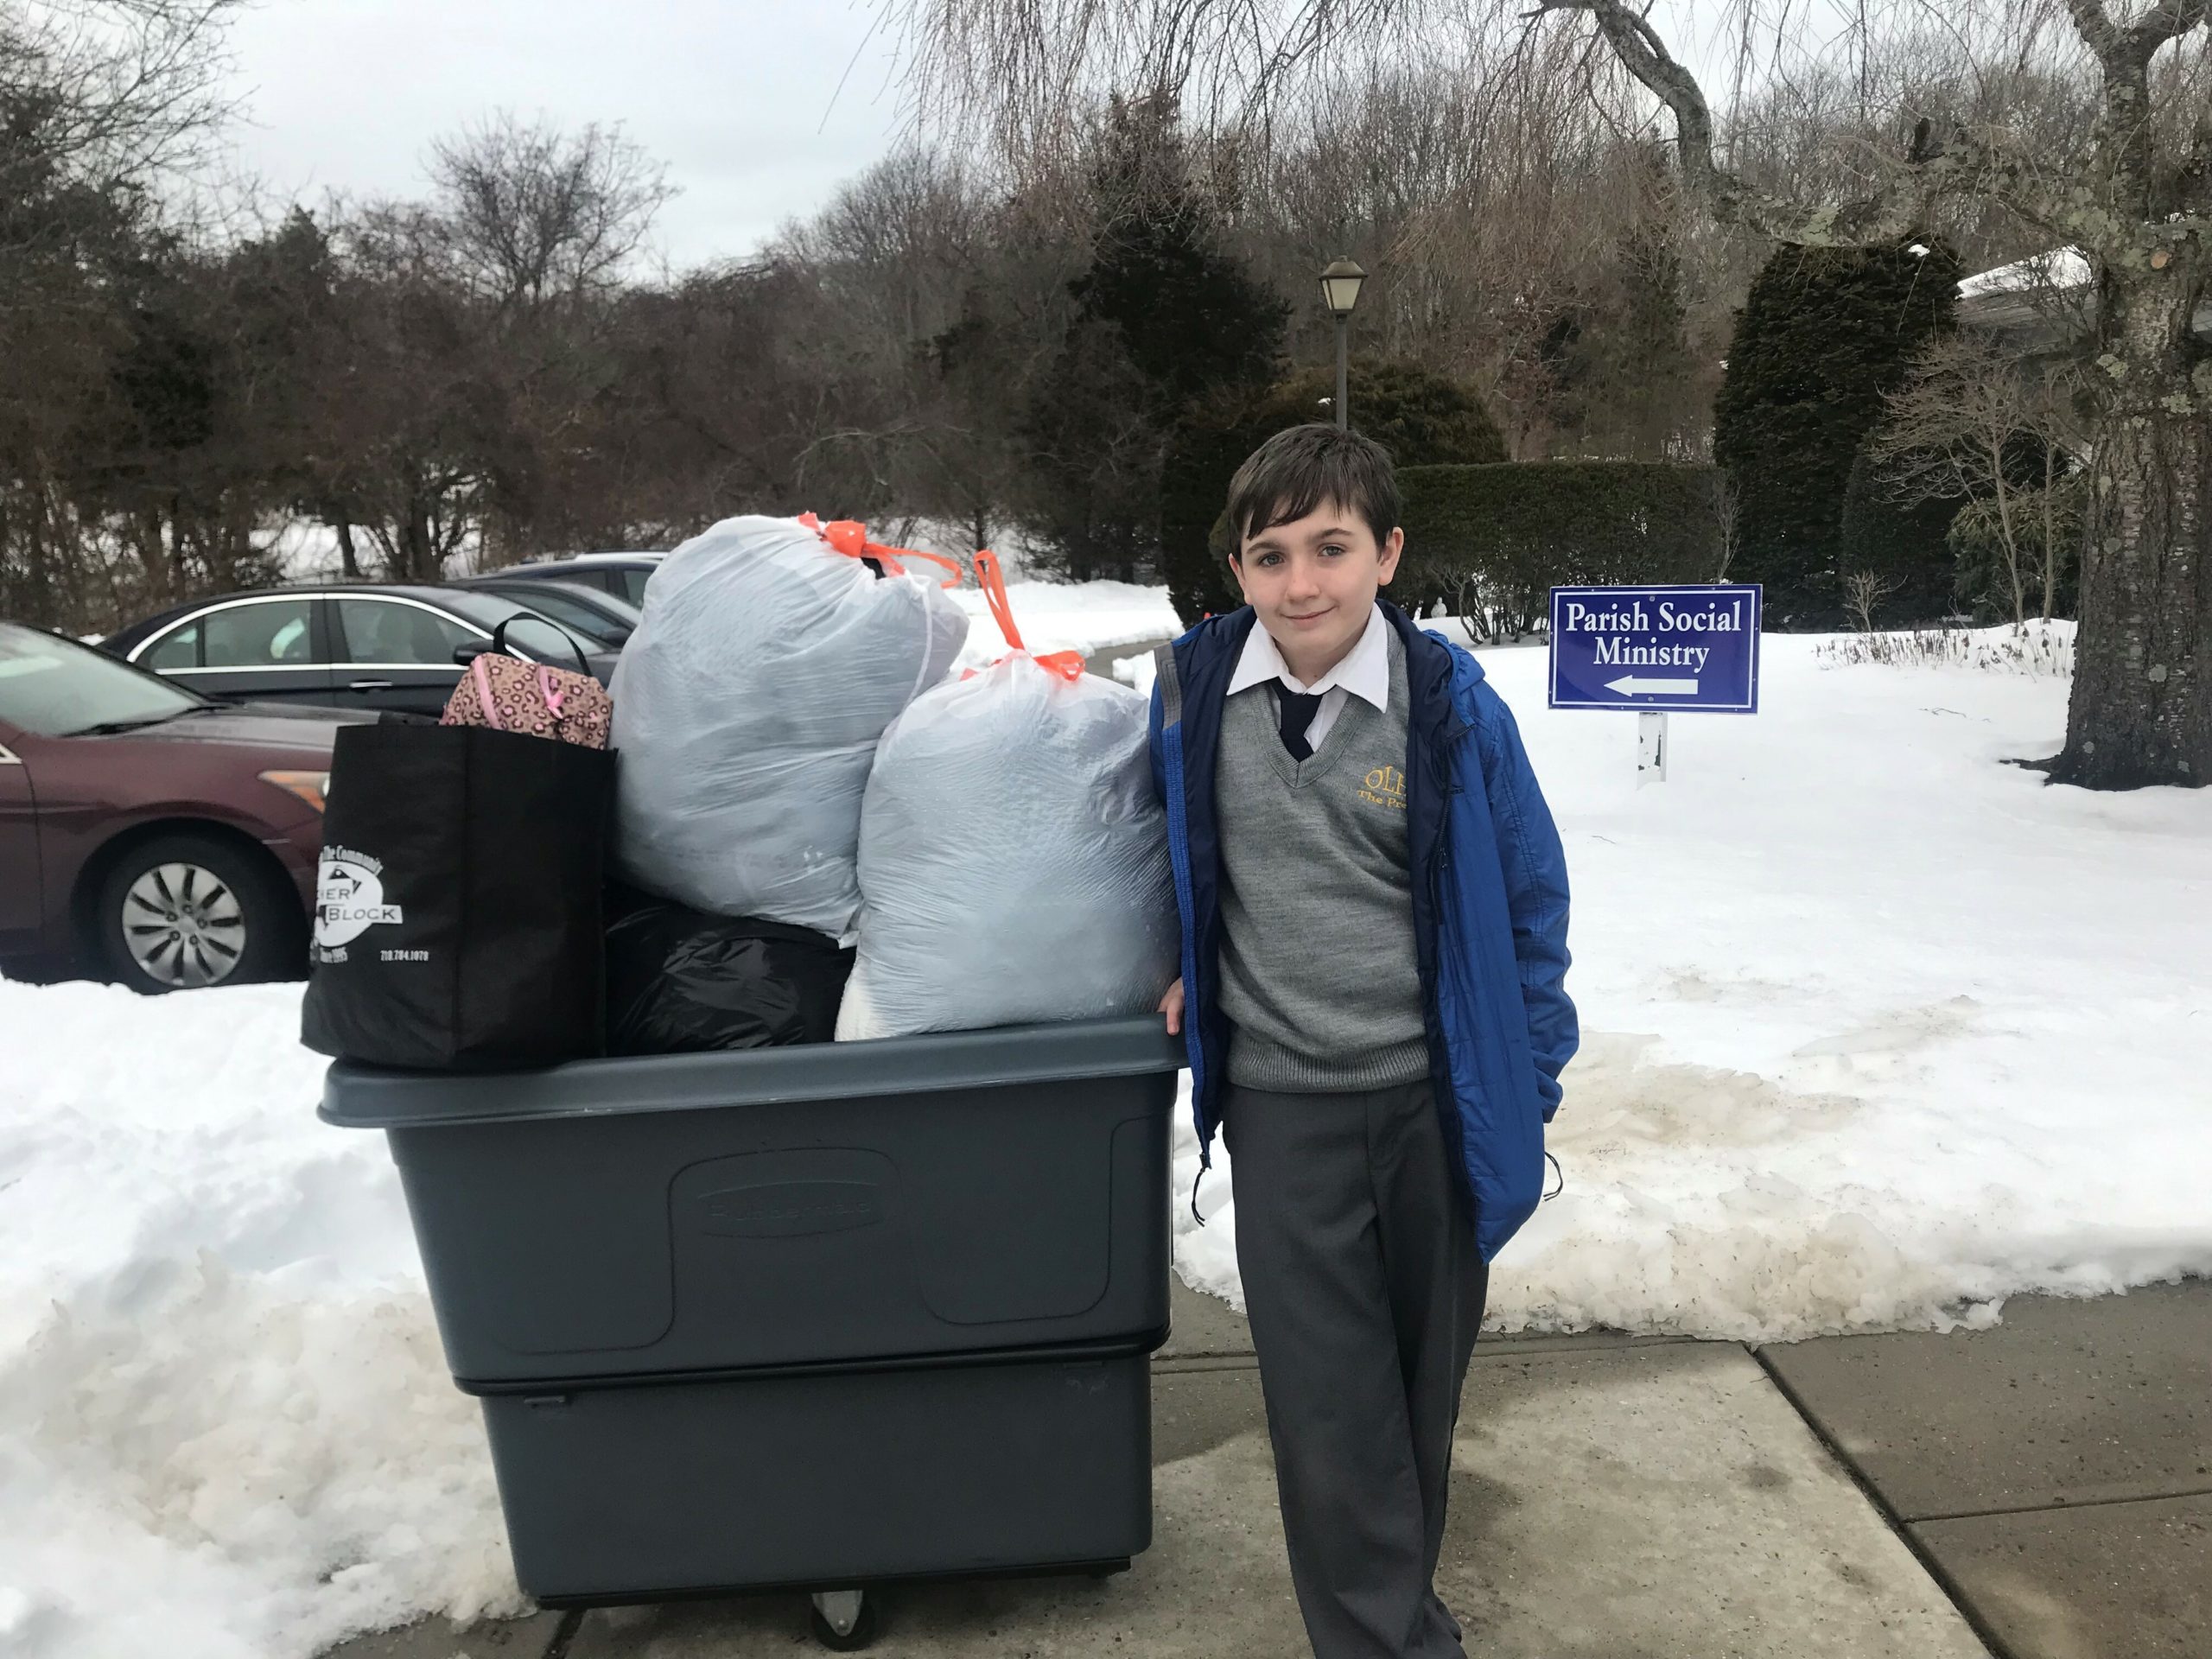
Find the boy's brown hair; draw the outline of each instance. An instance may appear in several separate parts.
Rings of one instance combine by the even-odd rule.
[[[1241,465],[1230,483],[1227,513],[1235,556],[1247,540],[1273,526],[1300,518],[1331,500],[1365,520],[1379,547],[1399,524],[1402,501],[1389,452],[1370,438],[1327,424],[1313,423],[1290,428],[1269,438]]]

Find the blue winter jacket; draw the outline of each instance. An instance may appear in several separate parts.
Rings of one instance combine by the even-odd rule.
[[[1473,1205],[1478,1251],[1487,1263],[1535,1210],[1543,1189],[1543,1130],[1560,1101],[1559,1074],[1580,1043],[1576,1013],[1565,991],[1568,890],[1562,846],[1510,713],[1472,656],[1382,605],[1405,645],[1410,701],[1406,770],[1414,923],[1435,1092],[1447,1147],[1452,1148]],[[1155,785],[1166,811],[1174,884],[1182,921],[1186,1041],[1203,1169],[1209,1162],[1227,1059],[1228,1025],[1219,1002],[1221,859],[1213,790],[1228,683],[1256,619],[1249,607],[1202,622],[1161,652],[1151,713],[1151,755]]]

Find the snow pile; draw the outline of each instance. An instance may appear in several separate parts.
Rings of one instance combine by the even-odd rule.
[[[2012,293],[2042,289],[2063,290],[2086,287],[2094,280],[2094,270],[2087,256],[2078,248],[2069,245],[1960,279],[1956,286],[1960,298],[1969,299],[1993,293]]]
[[[1017,581],[1008,584],[1008,599],[1028,649],[1039,657],[1072,649],[1089,656],[1126,646],[1173,638],[1184,630],[1163,587],[1146,587],[1105,581],[1078,584]],[[980,590],[966,585],[953,594],[974,621],[957,668],[979,667],[1005,654],[1007,648]]]
[[[1128,657],[1115,656],[1110,662],[1111,677],[1122,683],[1129,685],[1149,696],[1157,678],[1159,660],[1153,652],[1148,652]]]
[[[440,1609],[459,1617],[519,1610],[478,1411],[448,1378],[397,1184],[380,1135],[334,1130],[315,1118],[323,1061],[299,1046],[297,988],[252,988],[148,1000],[108,987],[0,985],[0,1047],[10,1058],[0,1094],[0,1195],[10,1246],[0,1256],[0,1645],[14,1659],[160,1652],[181,1659],[309,1654],[347,1634]]]
[[[1752,1339],[1992,1322],[2005,1296],[2027,1291],[2093,1294],[2212,1269],[2212,791],[2088,794],[2003,762],[2059,747],[2069,687],[2051,677],[1970,668],[1824,664],[1818,639],[1768,636],[1759,715],[1684,717],[1674,726],[1669,782],[1635,788],[1633,720],[1544,709],[1543,652],[1484,652],[1491,679],[1512,706],[1562,831],[1573,886],[1571,988],[1586,1034],[1548,1141],[1566,1181],[1491,1267],[1491,1323],[1500,1329],[1620,1328]],[[1188,1281],[1236,1300],[1232,1179],[1217,1141],[1199,1229],[1179,1205],[1178,1263]],[[1176,1178],[1187,1194],[1198,1160],[1187,1124]]]

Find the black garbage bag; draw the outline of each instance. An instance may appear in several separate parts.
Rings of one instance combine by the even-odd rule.
[[[618,893],[606,949],[608,1052],[626,1056],[732,1050],[830,1041],[854,952],[817,931],[770,921],[710,916],[677,904]]]

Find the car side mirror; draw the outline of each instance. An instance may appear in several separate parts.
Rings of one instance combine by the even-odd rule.
[[[492,649],[489,645],[480,642],[467,642],[456,646],[453,653],[453,660],[457,665],[467,667],[471,666],[476,658]]]
[[[625,645],[635,631],[629,626],[617,623],[611,626],[607,636],[607,644],[611,647],[617,650]]]

